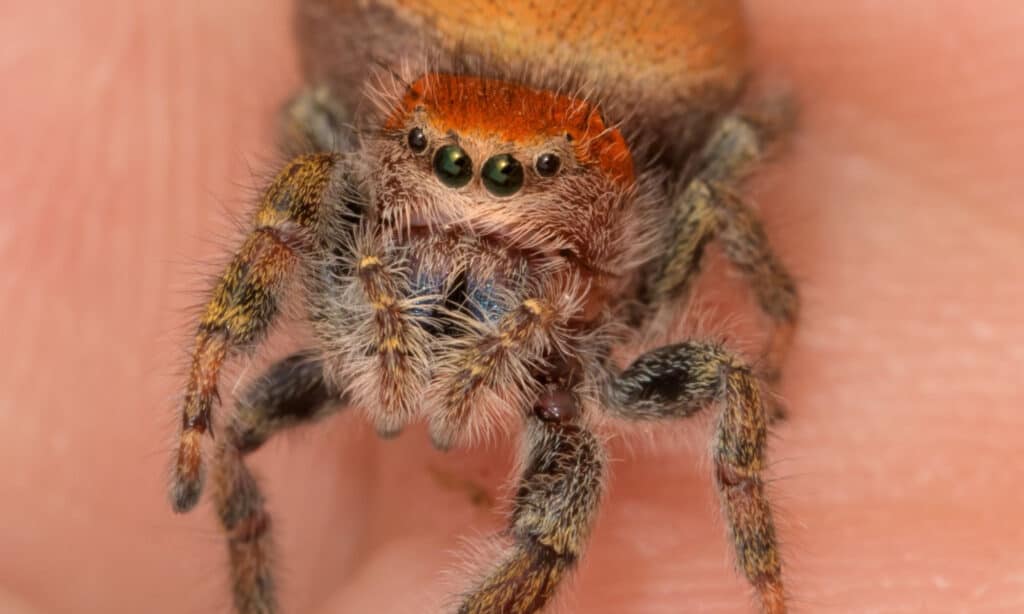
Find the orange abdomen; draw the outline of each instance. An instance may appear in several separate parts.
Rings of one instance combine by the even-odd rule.
[[[298,0],[298,28],[304,66],[309,82],[328,84],[345,103],[359,103],[359,88],[374,67],[391,66],[397,69],[436,53],[473,56],[514,74],[539,75],[528,84],[547,88],[574,87],[593,97],[612,122],[628,121],[634,126],[633,135],[644,131],[664,149],[685,148],[701,131],[707,119],[730,105],[740,93],[746,77],[747,32],[741,0],[563,0],[544,2],[529,0]]]
[[[550,2],[523,0],[456,2],[449,0],[375,0],[379,5],[391,7],[397,16],[424,31],[434,32],[441,44],[450,49],[460,44],[517,63],[570,66],[583,72],[586,79],[596,83],[616,83],[638,95],[658,95],[667,98],[692,98],[706,92],[718,94],[734,92],[740,85],[745,73],[746,34],[741,3],[737,0],[582,0]]]

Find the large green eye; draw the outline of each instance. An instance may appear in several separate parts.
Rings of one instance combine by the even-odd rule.
[[[447,186],[454,188],[458,188],[466,185],[472,177],[472,160],[462,148],[456,145],[446,145],[438,150],[434,156],[433,165],[436,176]]]
[[[524,179],[523,167],[515,158],[508,154],[499,154],[488,159],[482,168],[482,180],[488,191],[497,196],[507,196],[515,193],[522,187]]]

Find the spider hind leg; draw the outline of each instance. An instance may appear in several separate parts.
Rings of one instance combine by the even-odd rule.
[[[304,89],[287,102],[280,111],[278,117],[278,138],[286,150],[307,151],[351,151],[355,146],[355,137],[353,129],[349,125],[352,119],[350,112],[325,85],[321,85]]]
[[[667,252],[652,282],[654,302],[664,305],[674,305],[688,294],[699,273],[703,252],[708,242],[718,239],[729,261],[743,276],[751,288],[761,310],[771,323],[771,333],[765,353],[765,378],[773,385],[780,379],[781,367],[789,348],[799,315],[799,297],[795,281],[772,248],[757,212],[739,196],[737,188],[770,148],[788,132],[794,121],[795,109],[787,98],[767,99],[748,112],[724,117],[710,135],[703,149],[694,160],[694,171],[675,197],[672,206],[672,234]],[[772,411],[781,418],[782,409]]]

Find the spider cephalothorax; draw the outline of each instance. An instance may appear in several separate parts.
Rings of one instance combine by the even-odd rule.
[[[775,375],[798,311],[794,284],[769,247],[755,214],[737,196],[736,186],[785,122],[778,104],[753,107],[748,113],[731,108],[742,79],[742,29],[737,4],[644,0],[644,11],[628,3],[481,3],[453,16],[447,4],[412,0],[304,0],[300,5],[314,15],[338,17],[350,36],[366,37],[347,59],[378,57],[394,85],[357,90],[368,95],[380,114],[356,117],[357,130],[345,128],[348,107],[361,108],[352,81],[367,82],[366,66],[307,57],[309,77],[331,87],[315,87],[296,99],[287,111],[287,135],[303,135],[317,151],[294,158],[264,192],[252,229],[215,288],[199,325],[185,395],[171,497],[178,511],[195,506],[204,482],[203,434],[210,430],[222,363],[264,337],[286,292],[302,299],[314,346],[278,362],[240,397],[212,454],[212,490],[230,552],[236,609],[243,614],[276,613],[267,517],[261,494],[242,459],[278,430],[330,414],[342,406],[360,407],[382,435],[394,435],[412,420],[429,422],[430,435],[438,448],[476,441],[496,426],[522,425],[526,454],[502,557],[461,599],[460,614],[530,614],[541,609],[582,554],[605,483],[602,439],[593,433],[603,419],[658,421],[689,416],[709,405],[719,410],[713,447],[716,483],[740,568],[758,593],[764,612],[786,611],[775,533],[762,476],[767,420],[758,373],[716,342],[688,341],[649,350],[626,367],[615,363],[616,350],[630,330],[641,332],[653,315],[685,298],[698,272],[704,245],[719,238],[727,256],[747,276],[775,332],[765,361]],[[439,51],[438,65],[399,78],[396,68],[413,58],[410,35],[419,29]],[[313,30],[309,47],[322,55],[333,38]],[[463,39],[452,39],[459,27],[470,28]]]
[[[626,251],[635,217],[631,203],[635,178],[632,156],[621,133],[613,126],[606,125],[598,108],[580,99],[501,80],[450,74],[429,74],[412,83],[386,124],[382,137],[370,140],[367,147],[374,162],[375,202],[385,223],[442,227],[454,222],[481,236],[497,233],[513,247],[533,251],[564,253],[577,259],[580,265],[595,270],[618,270]]]
[[[429,417],[435,442],[440,447],[483,433],[489,425],[515,415],[511,407],[527,405],[554,364],[581,364],[605,353],[587,343],[588,360],[580,353],[580,340],[601,326],[608,296],[624,291],[645,247],[632,156],[619,130],[605,124],[598,108],[580,99],[497,79],[434,73],[417,78],[392,104],[381,129],[367,131],[363,153],[348,171],[365,196],[363,219],[352,229],[354,246],[341,274],[316,293],[317,325],[329,358],[328,370],[339,389],[347,389],[384,434],[393,434],[419,413]]]

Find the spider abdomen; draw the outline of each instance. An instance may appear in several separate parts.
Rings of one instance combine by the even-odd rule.
[[[375,65],[399,66],[430,48],[440,69],[458,71],[460,63],[475,62],[541,87],[557,91],[567,85],[589,91],[617,115],[629,115],[634,128],[638,122],[660,135],[696,130],[709,114],[730,104],[742,90],[747,73],[748,38],[743,5],[739,0],[692,1],[672,0],[566,0],[555,2],[470,0],[457,3],[440,0],[300,0],[297,14],[303,62],[308,82],[328,85],[348,106],[357,104],[360,89]]]

